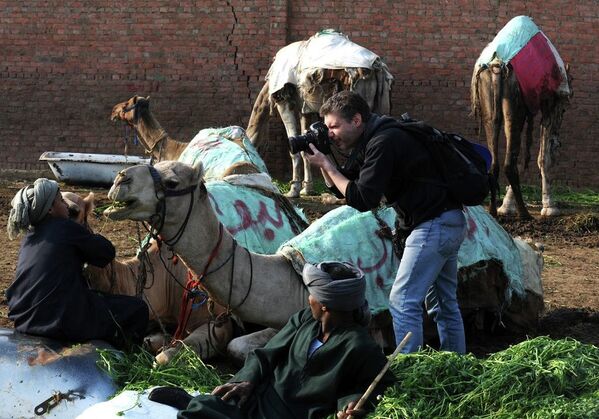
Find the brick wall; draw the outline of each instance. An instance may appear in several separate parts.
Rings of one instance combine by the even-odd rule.
[[[123,153],[123,127],[107,120],[113,105],[135,94],[151,95],[153,113],[171,135],[180,140],[191,139],[201,128],[236,124],[246,126],[252,106],[275,52],[287,43],[306,38],[322,28],[333,27],[349,35],[352,40],[383,56],[394,76],[392,114],[406,112],[446,129],[458,131],[478,139],[478,125],[469,115],[469,86],[473,63],[487,42],[515,15],[530,14],[557,47],[563,59],[571,64],[575,94],[563,124],[559,159],[554,170],[556,184],[599,189],[599,172],[594,167],[599,151],[599,45],[598,41],[599,9],[595,0],[500,1],[496,0],[412,1],[267,1],[135,1],[70,1],[0,2],[0,169],[43,169],[37,158],[47,150],[107,153]],[[285,179],[290,172],[282,123],[273,118],[269,143],[262,150],[272,174]],[[523,175],[526,182],[537,182],[538,172],[534,165]],[[538,140],[533,146],[535,159]]]

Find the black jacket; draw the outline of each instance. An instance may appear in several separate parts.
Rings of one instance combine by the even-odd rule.
[[[440,176],[426,148],[408,132],[402,129],[400,123],[390,117],[371,114],[361,138],[342,168],[342,173],[350,179],[345,195],[348,205],[364,212],[377,207],[384,195],[387,204],[394,206],[398,214],[401,228],[410,230],[421,223],[436,217],[447,210],[462,208],[461,204],[457,203],[449,197],[445,188],[430,182],[419,182],[416,178],[437,179],[442,183]]]
[[[82,226],[68,219],[48,218],[36,226],[34,231],[28,232],[22,242],[16,270],[16,278],[6,292],[9,309],[9,318],[14,321],[16,330],[26,333],[73,341],[81,341],[97,338],[109,338],[113,333],[113,322],[105,302],[100,296],[89,289],[82,273],[82,267],[85,262],[101,267],[109,263],[115,256],[115,250],[112,244],[103,236],[91,233]]]

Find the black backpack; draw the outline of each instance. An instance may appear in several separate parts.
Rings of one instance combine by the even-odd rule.
[[[443,180],[443,186],[447,187],[450,195],[456,200],[466,206],[481,205],[488,195],[492,184],[488,171],[487,158],[490,166],[490,153],[486,147],[472,143],[459,135],[446,133],[422,122],[413,120],[405,113],[398,121],[402,129],[408,132],[415,138],[421,141],[429,152]],[[413,179],[420,182],[439,184],[439,180],[419,177]]]

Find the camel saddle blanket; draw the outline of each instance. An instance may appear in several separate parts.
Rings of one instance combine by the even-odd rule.
[[[295,207],[290,207],[282,203],[280,194],[252,185],[245,179],[245,184],[233,184],[223,180],[212,180],[206,183],[211,204],[219,220],[240,245],[256,253],[265,254],[274,254],[280,245],[301,232],[303,228],[298,225],[297,218],[302,219],[307,225],[307,219],[301,210]],[[252,177],[252,175],[243,175],[242,177]]]
[[[297,86],[300,82],[302,73],[317,69],[338,69],[361,68],[373,69],[375,62],[380,62],[379,56],[367,49],[350,41],[346,35],[332,30],[322,30],[307,40],[295,42],[284,47],[278,51],[266,77],[269,84],[269,90],[271,94],[283,88],[285,84],[289,83]],[[393,78],[388,73],[389,78]]]
[[[281,245],[278,252],[284,255],[292,264],[295,270],[301,275],[303,265],[307,262],[314,264],[329,260],[347,261],[359,267],[365,273],[367,298],[372,312],[376,314],[388,308],[388,298],[399,264],[399,260],[393,250],[391,240],[381,237],[377,232],[380,228],[372,212],[360,212],[348,206],[342,206],[329,212],[309,226],[303,233]],[[513,292],[524,299],[526,288],[523,277],[524,270],[519,248],[509,234],[480,206],[466,207],[464,211],[467,224],[467,235],[458,253],[459,281],[467,281],[476,279],[476,272],[470,272],[467,268],[481,261],[494,260],[500,263],[508,281],[505,298],[509,303]],[[387,225],[394,226],[396,213],[391,207],[378,212]],[[533,283],[541,282],[539,272]]]
[[[238,126],[230,126],[228,127],[203,129],[193,138],[179,158],[179,161],[193,166],[198,161],[202,161],[205,170],[204,179],[207,180],[221,178],[231,166],[240,163],[251,163],[261,172],[268,173],[265,163],[247,136],[244,129]]]
[[[553,93],[567,97],[571,94],[564,62],[551,42],[546,36],[528,16],[517,16],[508,22],[505,27],[501,29],[491,43],[486,46],[477,61],[478,66],[488,65],[497,60],[505,64],[511,64],[514,71],[528,109],[534,114],[539,110],[541,98],[545,95]]]
[[[270,178],[265,172],[260,174],[232,175],[220,180],[213,179],[205,184],[208,191],[210,202],[219,220],[231,235],[232,234],[239,245],[255,253],[264,254],[274,254],[281,244],[299,234],[308,222],[302,210],[290,204],[288,200],[282,196],[273,184],[268,185]],[[144,238],[144,245],[151,239],[149,235]]]

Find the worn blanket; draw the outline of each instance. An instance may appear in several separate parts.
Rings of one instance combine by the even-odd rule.
[[[377,232],[379,226],[371,212],[360,212],[348,206],[342,206],[326,214],[307,228],[303,233],[281,245],[278,251],[290,260],[299,275],[305,262],[314,264],[328,260],[349,261],[364,270],[367,285],[366,293],[371,310],[374,314],[388,309],[388,297],[400,262],[393,251],[391,241],[380,236]],[[509,301],[513,293],[521,297],[525,296],[525,287],[523,281],[523,266],[519,250],[510,235],[481,207],[476,207],[466,207],[465,212],[468,227],[467,236],[459,251],[458,260],[458,268],[466,268],[480,261],[495,260],[501,263],[509,282],[505,299]],[[395,213],[393,209],[389,208],[378,213],[388,226],[394,226]],[[467,276],[463,276],[461,280],[469,280]],[[539,276],[536,282],[541,281]]]
[[[273,254],[281,243],[291,238],[303,230],[306,219],[301,210],[293,206],[281,195],[268,174],[266,166],[242,128],[237,126],[202,129],[189,144],[178,160],[192,165],[197,161],[202,161],[205,172],[204,177],[212,206],[219,220],[234,237],[240,245],[254,252],[262,254]],[[253,164],[261,173],[223,176],[232,165],[245,162]]]
[[[212,128],[202,129],[192,140],[181,155],[178,160],[187,164],[193,165],[198,160],[203,162],[205,173],[204,178],[207,180],[221,178],[231,166],[237,163],[246,162],[253,164],[261,172],[268,173],[266,165],[247,136],[244,129],[238,126],[231,126],[220,128]]]
[[[299,219],[308,222],[300,209],[283,204],[283,199],[280,194],[266,191],[257,187],[232,184],[224,180],[213,180],[206,183],[211,204],[219,220],[224,226],[235,238],[240,245],[256,253],[265,254],[274,254],[281,243],[293,237],[304,229]],[[242,175],[245,177],[253,175]]]
[[[349,40],[348,36],[333,30],[322,30],[307,40],[296,42],[286,46],[278,51],[266,77],[269,87],[269,92],[272,94],[283,88],[285,84],[289,83],[295,86],[306,85],[310,83],[316,73],[324,69],[344,69],[352,80],[352,91],[360,78],[355,69],[362,68],[374,70],[376,81],[376,89],[370,94],[363,95],[375,112],[385,114],[389,112],[389,91],[393,78],[384,62],[373,52]]]
[[[501,29],[493,40],[485,48],[476,62],[478,66],[488,65],[496,59],[506,64],[510,63],[515,73],[527,107],[532,113],[536,113],[540,107],[540,99],[545,94],[554,92],[560,95],[567,96],[571,94],[564,62],[551,42],[546,36],[528,16],[517,16],[508,22],[505,27]]]

